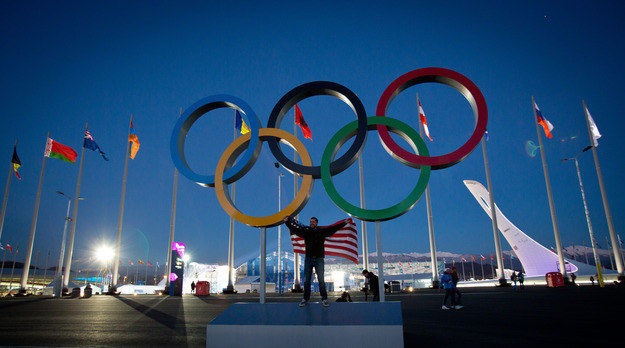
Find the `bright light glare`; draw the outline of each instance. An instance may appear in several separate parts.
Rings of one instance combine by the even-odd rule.
[[[187,264],[190,259],[190,254],[186,253],[185,253],[183,257],[183,261]]]
[[[113,249],[109,247],[105,246],[103,246],[96,250],[96,258],[101,261],[109,261],[113,258],[114,254]]]

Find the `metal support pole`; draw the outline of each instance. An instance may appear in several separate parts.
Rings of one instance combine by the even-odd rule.
[[[566,283],[568,281],[568,277],[564,259],[558,224],[555,209],[555,205],[553,199],[549,175],[546,160],[542,139],[536,113],[536,104],[532,95],[532,107],[534,115],[534,121],[537,133],[541,155],[542,163],[546,185],[551,216],[558,258],[560,271]]]
[[[361,219],[362,239],[362,243],[361,241],[362,246],[363,256],[363,269],[369,269],[368,248],[368,242],[366,221],[362,220]],[[363,167],[362,160],[362,155],[358,157],[359,168],[359,172],[360,194],[360,208],[365,209],[364,183]]]
[[[73,198],[75,201],[72,214],[72,218],[69,237],[68,236],[67,252],[65,256],[64,287],[67,287],[70,277],[71,262],[73,254],[73,250],[77,217],[78,203],[80,191],[82,172],[85,149],[86,148],[82,147],[81,154],[79,170],[76,189],[75,194]]]
[[[425,190],[426,205],[427,209],[428,225],[428,229],[430,249],[431,263],[432,285],[433,288],[438,288],[439,284],[439,279],[437,263],[437,257],[435,240],[433,223],[433,219],[429,186],[429,182]],[[418,120],[419,128],[419,132],[421,137],[423,138],[423,133],[424,131],[422,122]],[[416,96],[417,100],[417,105],[419,105],[419,97],[417,92]]]
[[[482,139],[482,146],[484,161],[485,170],[489,195],[489,205],[492,223],[496,257],[497,258],[498,272],[497,276],[501,285],[507,284],[506,278],[504,274],[504,267],[503,263],[500,239],[497,220],[493,190],[492,186],[488,160],[485,142],[485,139]]]
[[[590,218],[589,212],[587,206],[584,190],[582,182],[581,175],[577,158],[574,158],[579,182],[582,197],[583,201],[588,228],[591,241],[596,268],[597,270],[598,280],[600,287],[604,287],[604,282],[599,258],[597,254],[596,241],[594,237],[593,231]]]
[[[127,140],[127,147],[125,157],[124,173],[123,177],[121,199],[117,230],[116,240],[115,257],[113,267],[112,284],[110,288],[109,287],[109,292],[116,292],[117,281],[118,275],[118,268],[120,255],[121,245],[121,235],[122,229],[125,199],[126,184],[127,180],[128,161],[130,150],[130,141]],[[131,114],[130,124],[132,124],[133,117]]]
[[[615,232],[606,192],[598,159],[596,148],[594,145],[592,148],[593,156],[597,173],[605,213],[608,225],[609,232],[618,274],[618,278],[621,282],[625,280],[625,272],[622,260],[620,256],[618,245],[617,237]],[[585,115],[591,145],[594,144],[594,141],[590,127],[589,113],[584,100],[583,104]]]
[[[20,293],[25,294],[26,290],[27,282],[31,259],[33,246],[34,246],[34,239],[37,223],[41,192],[45,169],[45,165],[47,157],[44,154],[42,162],[42,167],[38,187],[35,205],[32,221],[28,245],[26,254],[26,258],[23,267],[23,271],[20,284]],[[49,136],[49,131],[46,137],[46,147]]]
[[[377,252],[378,274],[379,272],[378,278],[378,282],[380,298],[380,302],[385,302],[384,279],[383,261],[383,257],[381,239],[381,232],[380,221],[375,221],[376,231],[376,246]]]
[[[260,303],[263,304],[265,303],[266,278],[266,227],[261,227],[260,239],[260,287],[259,291],[260,297]]]
[[[277,245],[278,243],[278,251],[277,255],[278,259],[278,274],[277,279],[278,291],[279,295],[282,295],[281,276],[282,267],[281,260],[281,223],[278,227],[278,234],[277,236],[278,240]],[[275,165],[278,170],[278,211],[281,211],[281,179],[283,175],[279,170],[279,166],[276,162]]]

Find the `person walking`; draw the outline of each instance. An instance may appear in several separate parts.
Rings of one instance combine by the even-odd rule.
[[[195,289],[196,285],[194,281],[192,281],[191,286],[191,293],[193,294],[195,293]]]
[[[312,273],[314,267],[319,283],[319,289],[322,299],[322,303],[324,307],[328,307],[327,294],[324,278],[324,274],[325,238],[331,236],[339,230],[343,228],[348,222],[348,218],[331,226],[318,226],[318,219],[315,217],[311,217],[309,226],[303,225],[288,215],[283,220],[291,233],[296,235],[304,239],[306,253],[304,271],[305,280],[304,283],[304,297],[298,306],[303,307],[307,305],[310,298]]]
[[[513,289],[516,290],[517,290],[517,276],[515,271],[514,270],[511,276],[511,280],[513,283]]]
[[[380,301],[379,283],[379,280],[378,276],[377,276],[371,272],[365,269],[362,273],[368,281],[369,289],[369,291],[373,293],[373,300],[371,301],[378,302]]]
[[[519,286],[521,290],[524,290],[524,275],[522,271],[519,271],[517,275],[517,278],[519,282]]]
[[[442,307],[443,310],[449,310],[450,308],[459,309],[464,307],[460,305],[456,305],[455,296],[455,288],[451,274],[451,270],[448,268],[446,268],[440,280],[440,288],[445,289],[445,294]],[[449,308],[447,305],[447,301],[451,296],[451,305]]]
[[[451,270],[451,275],[454,286],[454,290],[456,297],[456,304],[459,305],[461,304],[461,300],[462,296],[460,292],[457,287],[457,285],[459,281],[459,275],[457,271],[456,267],[452,267]]]

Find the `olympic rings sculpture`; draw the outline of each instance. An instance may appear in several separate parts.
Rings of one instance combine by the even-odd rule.
[[[284,216],[298,214],[304,207],[310,198],[315,179],[321,179],[326,192],[336,205],[351,216],[367,221],[381,221],[393,219],[409,211],[418,201],[427,187],[431,170],[443,169],[461,162],[475,149],[486,130],[488,115],[485,99],[477,86],[466,77],[452,70],[441,68],[423,68],[406,73],[391,83],[383,93],[378,103],[376,116],[368,117],[358,96],[347,88],[334,82],[320,81],[303,84],[286,93],[274,107],[269,118],[267,128],[261,128],[258,118],[250,106],[242,100],[229,95],[216,95],[205,98],[190,106],[181,116],[174,127],[170,142],[170,150],[174,164],[182,175],[202,186],[215,187],[218,200],[225,212],[236,220],[247,225],[257,227],[269,227],[281,224]],[[476,121],[476,126],[469,140],[458,149],[448,154],[430,157],[425,143],[417,131],[403,122],[386,116],[386,112],[393,99],[408,87],[423,83],[440,83],[453,87],[465,97],[472,107]],[[370,130],[377,130],[382,145],[389,154],[405,165],[420,169],[419,179],[406,198],[394,206],[377,210],[359,208],[349,203],[339,195],[332,181],[332,177],[348,168],[360,156]],[[239,211],[232,202],[226,185],[235,182],[246,174],[258,159],[262,145],[265,141],[278,162],[290,172],[303,178],[302,185],[292,202],[279,212],[265,217],[249,216]],[[288,111],[301,100],[318,95],[334,96],[349,105],[358,119],[341,128],[331,139],[324,150],[320,166],[313,166],[309,153],[296,136],[280,129],[280,123]],[[220,158],[214,175],[204,175],[196,173],[189,168],[184,155],[184,144],[189,130],[199,118],[210,111],[220,108],[230,108],[240,111],[251,132],[234,139]],[[289,159],[281,152],[278,142],[282,142],[295,149],[302,161],[300,165]],[[411,145],[413,152],[407,151],[395,143],[389,132],[396,133]],[[355,136],[352,146],[339,158],[334,159],[342,145]]]

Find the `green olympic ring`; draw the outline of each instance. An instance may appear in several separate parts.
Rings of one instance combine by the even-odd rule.
[[[333,184],[330,165],[343,144],[356,135],[358,128],[358,121],[353,121],[339,130],[331,139],[324,150],[320,167],[322,183],[331,200],[342,210],[348,214],[361,220],[370,221],[386,221],[401,216],[412,208],[419,200],[427,187],[431,170],[431,166],[415,164],[402,159],[397,156],[384,146],[388,153],[402,163],[415,168],[420,167],[420,175],[416,185],[406,198],[397,204],[383,209],[365,209],[354,206],[341,197]],[[415,152],[420,156],[429,157],[429,152],[424,141],[414,128],[399,120],[386,117],[375,116],[367,118],[367,130],[377,130],[377,125],[384,125],[392,132],[399,135],[410,144]]]

